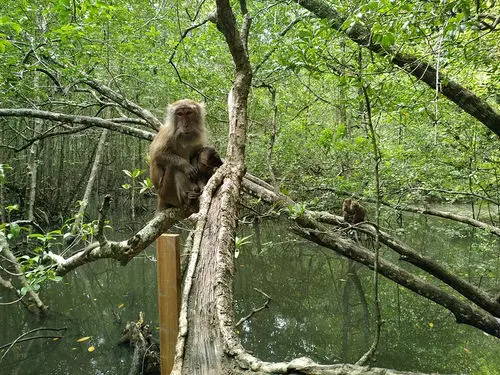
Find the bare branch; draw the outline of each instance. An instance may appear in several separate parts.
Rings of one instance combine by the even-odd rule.
[[[114,259],[125,265],[132,259],[146,248],[161,234],[171,227],[180,220],[189,216],[193,212],[188,209],[173,209],[164,210],[157,215],[132,237],[126,240],[120,241],[110,241],[104,240],[104,244],[93,243],[68,258],[52,253],[48,253],[47,257],[55,263],[55,270],[58,275],[64,275],[80,266],[99,259],[107,258]]]
[[[116,92],[109,87],[93,79],[87,78],[82,81],[92,88],[113,101],[119,104],[124,108],[133,113],[139,117],[143,119],[150,125],[152,129],[159,129],[163,123],[155,117],[151,112],[141,107],[125,98],[124,96]]]
[[[253,308],[251,312],[245,316],[240,319],[235,325],[235,327],[241,326],[240,325],[244,322],[248,320],[255,314],[259,312],[268,307],[271,297],[262,291],[256,288],[254,288],[254,290],[262,294],[267,298],[263,305],[261,307],[257,308]]]
[[[91,127],[99,127],[104,128],[121,133],[144,139],[151,140],[153,136],[152,133],[129,126],[113,122],[113,121],[96,117],[76,115],[72,115],[31,109],[0,109],[0,117],[21,117],[38,118],[57,122],[79,124],[85,125],[83,127],[68,131],[60,132],[59,134],[75,133]]]
[[[448,219],[467,224],[498,236],[500,236],[500,228],[466,216],[449,212],[429,208],[406,205],[392,204],[386,201],[381,201],[381,204],[397,210],[429,215]],[[374,202],[374,199],[360,197],[352,194],[334,189],[323,187],[317,189],[326,190],[345,195],[349,195],[356,199],[363,200],[369,202]],[[492,201],[484,196],[479,198]],[[496,204],[496,202],[491,202]]]

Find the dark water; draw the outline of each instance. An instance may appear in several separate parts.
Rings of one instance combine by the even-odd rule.
[[[243,344],[262,360],[287,360],[304,355],[323,363],[356,361],[369,347],[373,330],[373,300],[371,272],[340,257],[331,251],[306,242],[287,231],[287,223],[265,222],[258,226],[242,226],[240,236],[251,235],[249,244],[243,245],[236,261],[235,300],[237,320],[263,305],[266,299],[256,288],[271,296],[269,307],[257,313],[238,328]],[[36,318],[19,305],[0,306],[0,345],[12,341],[22,333],[38,327],[67,328],[61,340],[41,339],[24,342],[14,346],[0,365],[0,374],[127,374],[131,353],[128,347],[116,345],[126,321],[137,320],[139,311],[145,312],[145,319],[157,327],[156,266],[153,247],[144,254],[123,267],[112,261],[105,260],[86,265],[67,275],[61,283],[49,283],[40,296],[50,307],[49,317],[42,319]],[[446,310],[382,278],[381,283],[381,300],[383,320],[382,337],[374,366],[428,372],[487,374],[500,374],[500,341],[470,327],[456,324],[452,315]],[[482,233],[435,219],[414,220],[410,215],[405,220],[406,233],[400,233],[408,244],[452,268],[455,272],[488,290],[499,286],[499,245]],[[402,266],[410,268],[385,249],[381,254]],[[116,239],[127,238],[125,233],[107,236]],[[11,297],[0,293],[1,302],[8,302]],[[89,340],[78,343],[77,339],[88,336]],[[92,352],[87,351],[90,346],[96,349]]]

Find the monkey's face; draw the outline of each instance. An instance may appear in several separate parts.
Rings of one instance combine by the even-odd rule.
[[[201,109],[198,103],[189,100],[185,100],[173,106],[174,117],[177,131],[183,134],[189,135],[193,133],[198,133],[201,129],[202,126]]]

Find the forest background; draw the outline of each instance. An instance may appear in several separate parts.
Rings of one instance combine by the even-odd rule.
[[[368,208],[368,219],[396,236],[404,237],[403,211],[460,221],[475,241],[470,258],[443,266],[479,288],[489,302],[486,311],[498,319],[500,283],[498,228],[500,221],[500,49],[499,42],[500,5],[494,1],[379,1],[322,2],[318,1],[280,2],[251,1],[235,11],[240,22],[250,13],[252,20],[245,52],[251,64],[252,81],[248,102],[245,150],[245,169],[297,203],[284,209],[293,220],[307,211],[341,213],[342,198],[353,196]],[[130,207],[130,219],[154,213],[154,197],[147,175],[147,148],[170,102],[187,97],[206,103],[210,142],[224,158],[231,142],[228,115],[228,94],[233,84],[235,67],[212,2],[200,0],[191,4],[147,1],[2,1],[0,17],[0,160],[1,166],[0,207],[2,231],[28,275],[27,284],[16,287],[20,296],[37,289],[47,280],[61,280],[56,270],[42,266],[42,256],[54,238],[81,235],[84,240],[96,235],[98,209],[106,194],[112,195],[113,205]],[[263,208],[263,198],[245,198],[244,208],[275,219],[281,212],[276,206]],[[493,373],[500,365],[489,360],[477,366],[484,373]],[[444,232],[450,247],[464,232]],[[21,251],[24,240],[31,241],[28,253]],[[486,333],[500,336],[500,328],[492,328]],[[29,240],[22,235],[31,224]]]

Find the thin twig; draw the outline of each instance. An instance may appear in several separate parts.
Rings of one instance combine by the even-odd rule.
[[[13,341],[11,343],[7,344],[8,348],[7,349],[0,359],[0,364],[7,354],[16,343],[20,342],[20,340],[32,333],[34,332],[43,331],[47,331],[51,330],[54,331],[58,331],[67,330],[67,328],[49,328],[42,327],[34,329],[33,329],[19,336]],[[5,347],[4,345],[2,348]]]
[[[269,295],[262,291],[256,288],[252,288],[256,291],[260,293],[266,297],[267,299],[263,305],[261,307],[257,308],[253,308],[251,312],[247,315],[243,317],[236,323],[235,327],[239,326],[244,322],[248,320],[256,313],[268,307],[270,300],[271,302],[271,298]]]

